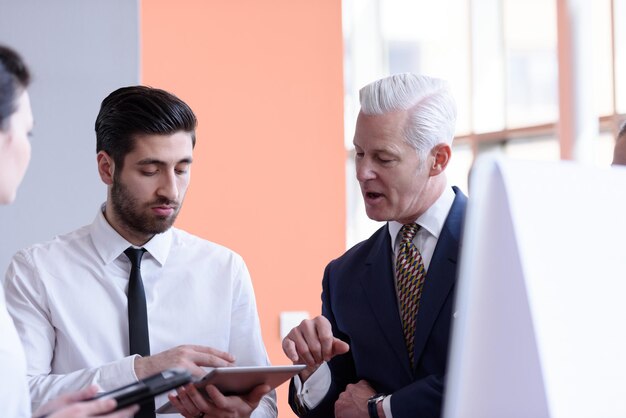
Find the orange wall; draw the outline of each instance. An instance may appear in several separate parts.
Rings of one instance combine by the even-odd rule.
[[[141,47],[142,83],[172,91],[192,106],[199,120],[191,186],[177,226],[233,249],[245,258],[253,278],[266,346],[273,364],[288,364],[280,346],[278,314],[282,311],[305,310],[316,316],[320,311],[321,276],[326,263],[343,252],[345,244],[345,173],[344,168],[341,0],[233,0],[229,1],[183,0],[143,0],[141,4]],[[292,416],[286,401],[286,385],[278,392],[280,416]]]

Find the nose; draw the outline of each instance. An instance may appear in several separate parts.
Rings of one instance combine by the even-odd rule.
[[[372,167],[371,163],[368,159],[363,157],[364,158],[357,158],[355,162],[356,170],[356,177],[359,182],[364,182],[372,179],[376,177],[375,172]]]
[[[172,169],[172,171],[168,171],[162,175],[157,194],[161,197],[168,199],[170,201],[177,201],[179,196],[179,188],[177,182],[177,178],[175,173]]]

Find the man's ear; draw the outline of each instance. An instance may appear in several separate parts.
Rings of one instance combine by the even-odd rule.
[[[112,185],[114,176],[115,168],[115,164],[112,158],[109,154],[104,151],[100,151],[97,155],[98,172],[101,179],[106,185]]]
[[[445,143],[441,143],[433,147],[431,151],[431,155],[433,156],[432,163],[430,170],[430,176],[435,176],[441,174],[446,168],[451,156],[451,150],[450,145]]]

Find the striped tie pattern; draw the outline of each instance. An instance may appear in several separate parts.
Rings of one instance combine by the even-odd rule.
[[[411,364],[414,367],[414,344],[416,317],[418,312],[422,290],[425,278],[425,270],[420,252],[412,241],[419,229],[419,225],[414,223],[403,225],[400,231],[400,244],[398,254],[396,261],[396,269],[398,296],[400,308],[400,312],[405,340]]]

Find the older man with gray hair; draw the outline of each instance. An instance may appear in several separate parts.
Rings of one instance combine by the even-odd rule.
[[[290,403],[294,411],[301,417],[439,417],[441,412],[461,231],[467,199],[457,188],[448,186],[445,170],[450,160],[456,115],[455,103],[445,81],[411,74],[399,74],[369,84],[360,91],[361,110],[358,116],[354,138],[356,170],[368,217],[386,223],[368,239],[356,245],[326,267],[323,280],[322,315],[302,322],[283,339],[283,351],[294,363],[307,364],[307,368],[293,380],[290,389]]]

